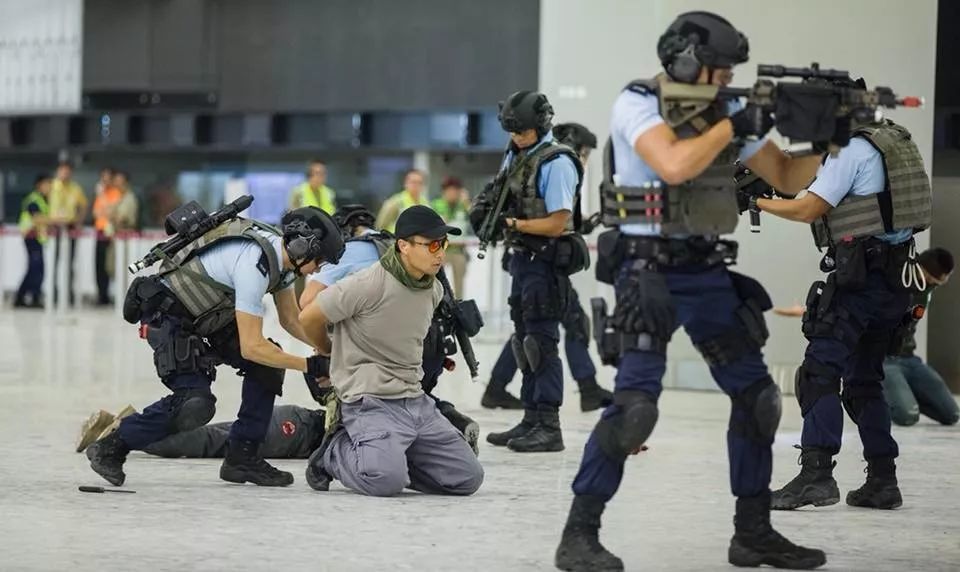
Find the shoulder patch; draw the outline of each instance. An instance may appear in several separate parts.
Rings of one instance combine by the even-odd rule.
[[[261,273],[264,277],[268,277],[269,273],[269,268],[268,255],[263,251],[256,266]]]

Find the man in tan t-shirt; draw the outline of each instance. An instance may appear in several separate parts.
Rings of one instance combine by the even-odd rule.
[[[483,481],[483,470],[463,436],[439,413],[434,401],[421,390],[423,341],[444,291],[434,277],[443,265],[448,233],[459,234],[460,230],[446,225],[430,207],[415,206],[403,211],[396,224],[397,243],[378,263],[341,280],[322,291],[301,316],[305,330],[323,353],[330,353],[330,377],[341,403],[342,430],[337,431],[311,456],[306,473],[308,484],[316,490],[326,490],[334,477],[352,490],[374,496],[393,496],[408,486],[426,493],[464,495],[474,494]],[[333,324],[332,341],[327,334],[327,324]]]

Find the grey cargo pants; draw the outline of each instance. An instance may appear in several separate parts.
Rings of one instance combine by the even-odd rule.
[[[322,465],[330,475],[354,491],[373,496],[390,496],[398,494],[406,487],[430,494],[469,495],[477,491],[483,480],[484,472],[475,455],[461,434],[437,410],[434,400],[425,394],[415,398],[385,399],[365,395],[360,401],[340,404],[344,430],[338,431],[324,453]]]

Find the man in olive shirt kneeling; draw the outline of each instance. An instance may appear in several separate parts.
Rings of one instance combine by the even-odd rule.
[[[448,234],[460,234],[460,230],[446,225],[440,216],[427,206],[413,206],[402,213],[396,224],[397,243],[376,264],[326,288],[300,315],[304,328],[320,350],[330,354],[330,377],[341,403],[342,428],[330,435],[309,459],[306,474],[308,484],[316,490],[327,490],[333,478],[355,491],[374,496],[393,496],[407,487],[430,494],[472,495],[483,482],[483,470],[463,436],[438,411],[434,401],[421,390],[423,341],[444,291],[434,277],[443,266]],[[327,324],[333,324],[332,341],[327,334]]]

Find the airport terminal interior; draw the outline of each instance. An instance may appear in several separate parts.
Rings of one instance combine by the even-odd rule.
[[[749,567],[895,572],[960,570],[959,285],[949,280],[960,244],[960,4],[947,0],[768,3],[762,0],[0,0],[0,433],[0,571],[119,570],[709,571]]]

